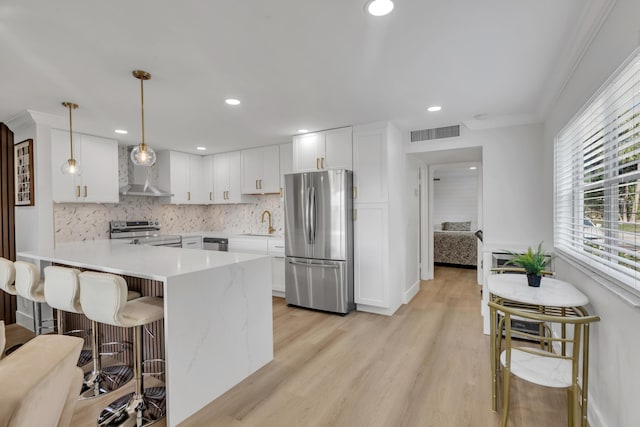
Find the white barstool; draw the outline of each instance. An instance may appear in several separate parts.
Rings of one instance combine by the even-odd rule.
[[[92,371],[85,373],[83,386],[81,390],[80,398],[83,399],[96,397],[110,392],[119,388],[130,381],[134,377],[131,367],[124,365],[115,365],[102,367],[101,357],[102,355],[97,322],[91,320],[91,352],[83,350],[78,365],[82,366],[88,362],[93,360],[93,367]],[[65,333],[63,318],[64,312],[83,314],[80,298],[79,270],[71,268],[56,266],[50,266],[45,268],[44,294],[48,305],[57,310],[57,322],[59,335]],[[127,299],[134,299],[140,297],[139,293],[128,290]],[[123,348],[127,348],[121,343],[107,343],[112,345],[120,344]],[[85,331],[74,330],[66,333],[76,333]],[[113,355],[117,353],[112,352],[107,354]]]
[[[156,387],[144,388],[143,379],[143,367],[142,327],[153,322],[160,320],[164,317],[163,299],[156,297],[143,297],[127,302],[127,283],[122,277],[106,273],[84,272],[80,274],[81,304],[85,314],[91,320],[115,326],[134,329],[133,339],[134,363],[134,377],[135,391],[109,404],[98,416],[98,426],[118,426],[122,425],[142,427],[152,424],[165,417],[166,403],[165,387]]]
[[[15,287],[15,270],[14,263],[7,259],[0,257],[0,289],[11,295],[17,295],[17,291]]]
[[[33,302],[33,313],[34,331],[35,335],[40,335],[44,329],[42,317],[41,304],[46,302],[44,294],[44,282],[41,278],[39,267],[31,263],[20,261],[14,262],[15,270],[15,285],[18,295]],[[53,329],[53,327],[47,327],[47,329]]]

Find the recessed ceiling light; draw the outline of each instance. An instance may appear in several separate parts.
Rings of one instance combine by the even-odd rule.
[[[240,104],[240,100],[231,98],[227,99],[224,101],[229,105],[234,105],[232,106],[238,105]]]
[[[478,168],[476,166],[472,166],[468,168],[471,170],[475,170]]]
[[[200,151],[205,151],[207,148],[203,146],[197,146],[196,149]]]
[[[307,133],[310,131],[306,129],[298,129],[297,132],[301,134]]]
[[[116,128],[115,133],[120,134],[128,134],[128,131],[126,130],[121,129],[117,129]]]
[[[432,106],[427,108],[427,111],[432,112],[436,112],[441,110],[443,108],[440,106]]]
[[[366,3],[365,7],[368,13],[374,16],[383,16],[389,14],[393,10],[394,6],[393,2],[390,0],[370,0]]]

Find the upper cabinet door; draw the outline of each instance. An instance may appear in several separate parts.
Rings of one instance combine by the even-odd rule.
[[[262,147],[241,151],[242,173],[242,194],[256,194],[279,193],[279,150],[278,146],[271,146],[267,147]]]
[[[381,128],[360,130],[357,127],[353,134],[353,157],[354,203],[388,202],[387,177],[387,148],[386,127]]]
[[[319,132],[293,136],[293,168],[295,172],[301,172],[332,169],[352,169],[352,127],[347,127]]]
[[[119,203],[118,152],[117,141],[109,139],[87,135],[73,134],[74,156],[81,169],[81,174],[77,176],[62,175],[61,164],[69,159],[69,131],[51,130],[52,152],[52,198],[54,202],[107,203]]]
[[[84,202],[91,203],[119,203],[118,151],[117,144],[114,140],[88,135],[81,135],[81,167],[83,172],[81,177],[82,181],[81,196]]]
[[[241,180],[242,182],[241,169],[241,153],[238,151],[232,152],[226,154],[228,161],[228,190],[227,201],[238,203],[242,201]]]
[[[259,182],[260,192],[264,194],[271,193],[279,193],[280,189],[280,159],[279,146],[274,146],[264,147],[262,150],[262,175]]]
[[[320,160],[324,155],[324,147],[325,137],[323,132],[316,132],[293,136],[293,164],[294,170],[298,172],[311,171],[315,171],[321,169]]]
[[[214,168],[213,164],[214,162],[213,157],[214,156],[211,155],[202,157],[202,175],[203,183],[204,203],[209,204],[213,203]]]
[[[336,129],[325,131],[325,150],[320,162],[322,169],[343,169],[352,170],[352,127],[346,127],[344,128]]]
[[[229,187],[229,164],[227,154],[218,154],[213,156],[213,171],[214,175],[213,186],[213,203],[227,203],[227,195]]]
[[[160,171],[160,173],[169,173],[170,179],[170,184],[169,191],[174,194],[171,198],[171,203],[182,204],[187,204],[189,201],[189,194],[190,190],[189,181],[189,171],[190,163],[189,154],[180,152],[171,151],[169,154],[169,171]]]
[[[61,170],[62,164],[69,159],[70,154],[69,137],[69,132],[53,129],[51,133],[52,155],[51,159],[52,163],[52,197],[53,201],[58,203],[67,202],[77,202],[80,198],[80,184],[81,186],[80,176],[68,175],[64,175]],[[74,157],[84,171],[84,166],[80,160],[80,135],[74,132]]]
[[[206,204],[208,200],[208,194],[205,194],[205,188],[203,170],[203,156],[190,154],[189,157],[189,184],[188,199],[190,204]]]
[[[285,144],[281,144],[279,148],[280,160],[280,196],[284,198],[284,174],[294,173],[293,166],[293,143],[289,143]]]
[[[247,194],[254,194],[261,193],[259,183],[260,179],[262,179],[263,161],[263,148],[253,148],[255,149],[244,150],[241,152],[242,184],[242,193]]]

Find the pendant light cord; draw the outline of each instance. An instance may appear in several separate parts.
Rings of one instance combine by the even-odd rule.
[[[144,149],[145,145],[145,137],[144,116],[144,94],[143,85],[144,79],[140,78],[141,88],[141,111],[142,135],[141,146],[141,150]]]
[[[72,133],[72,104],[68,104],[69,114],[69,120],[70,126],[69,124],[70,134],[70,159],[73,159],[73,152]]]

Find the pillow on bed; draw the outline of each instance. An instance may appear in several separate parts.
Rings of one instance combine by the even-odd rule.
[[[443,222],[442,225],[442,230],[447,231],[470,231],[471,221],[467,221],[465,222]]]

